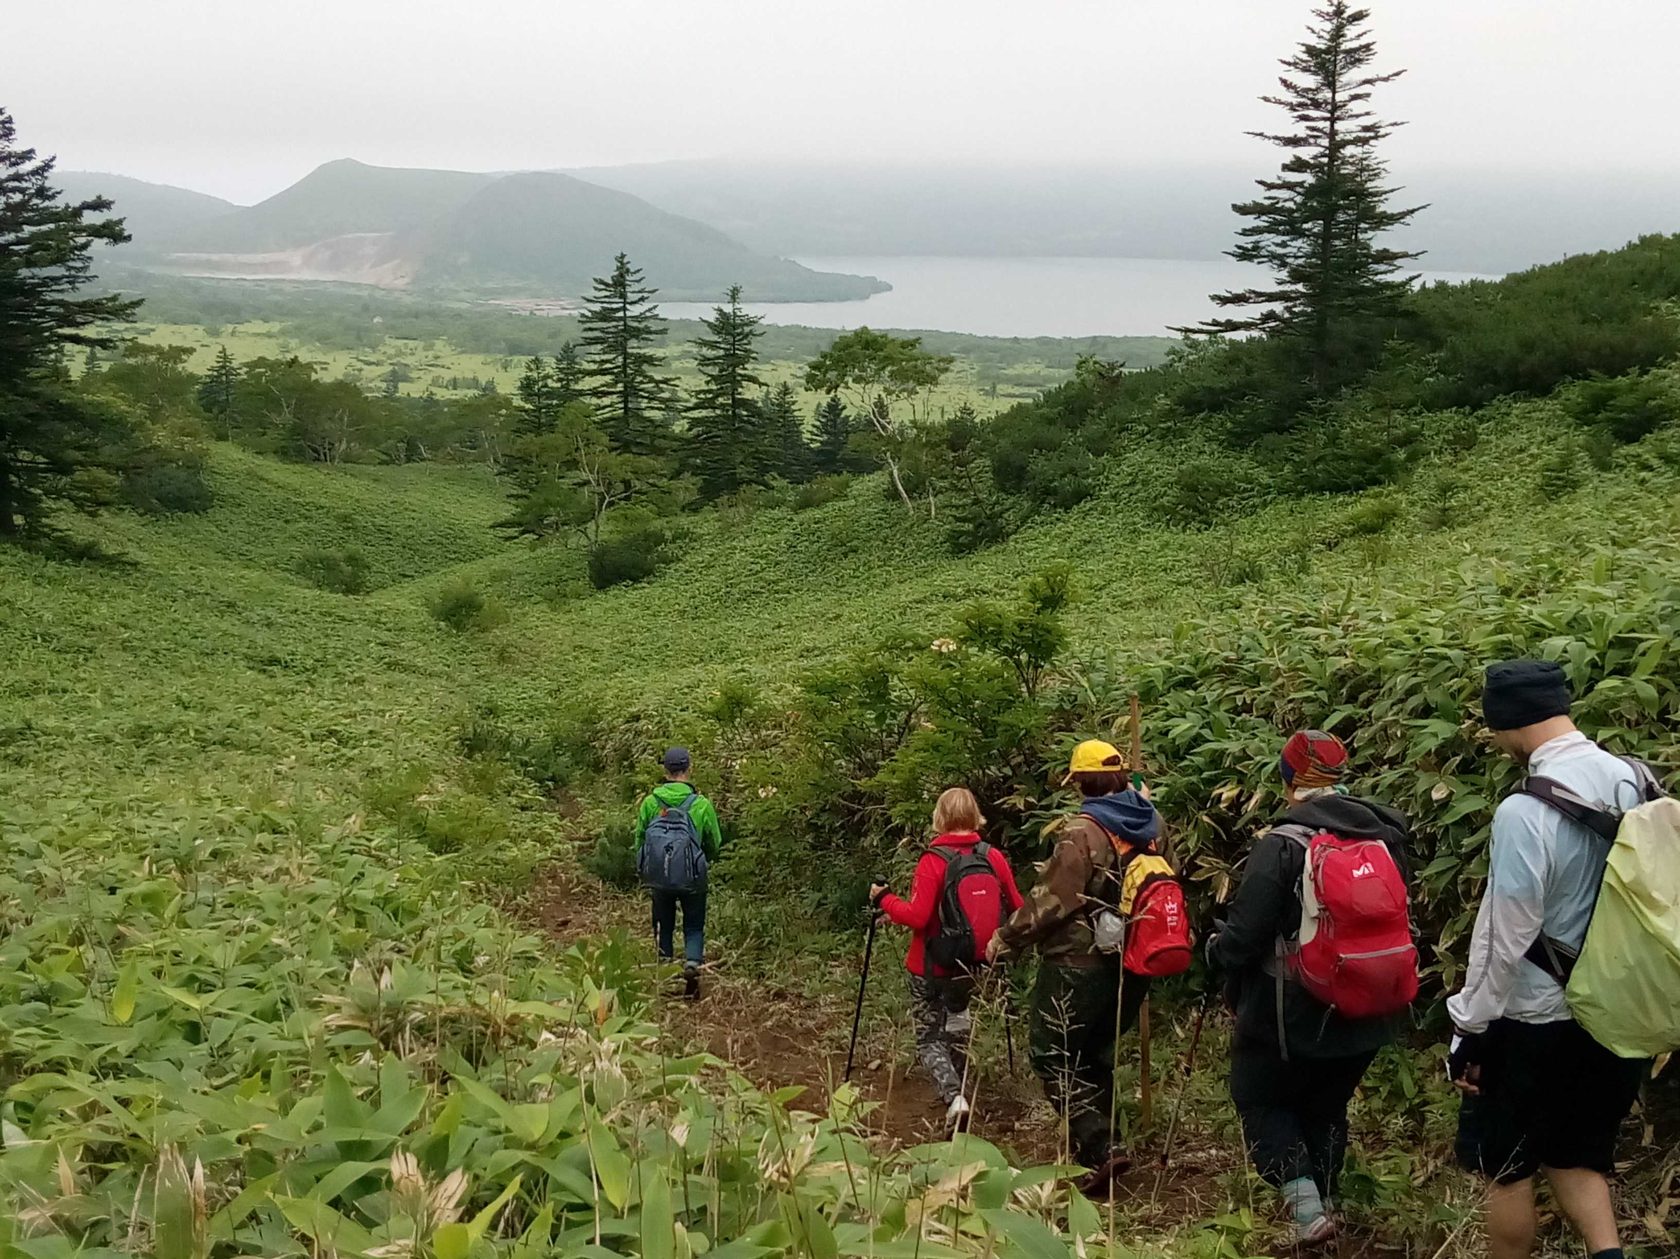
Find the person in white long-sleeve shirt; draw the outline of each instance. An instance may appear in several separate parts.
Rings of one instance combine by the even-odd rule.
[[[1446,1004],[1457,1029],[1448,1069],[1464,1095],[1458,1143],[1461,1162],[1489,1178],[1486,1228],[1491,1259],[1523,1259],[1532,1251],[1537,1225],[1533,1177],[1543,1172],[1559,1205],[1583,1237],[1594,1259],[1623,1259],[1606,1175],[1612,1170],[1616,1137],[1637,1093],[1645,1063],[1621,1059],[1598,1043],[1572,1018],[1560,978],[1583,945],[1611,842],[1534,795],[1519,792],[1500,802],[1493,820],[1488,880],[1474,927],[1465,984]],[[1482,710],[1496,747],[1527,766],[1530,777],[1549,779],[1599,808],[1618,813],[1639,803],[1642,769],[1605,751],[1578,730],[1568,715],[1572,698],[1562,669],[1552,662],[1517,660],[1488,668]]]

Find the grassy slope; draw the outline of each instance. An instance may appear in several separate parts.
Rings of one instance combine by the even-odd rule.
[[[219,445],[211,465],[219,502],[208,515],[153,523],[116,515],[91,528],[131,564],[64,567],[0,552],[0,643],[20,664],[0,726],[79,734],[125,760],[144,745],[182,765],[204,748],[248,747],[282,755],[324,751],[330,761],[410,743],[404,723],[438,724],[475,699],[494,699],[535,712],[564,697],[591,696],[645,709],[677,704],[733,675],[773,686],[791,683],[809,665],[899,629],[937,635],[963,603],[1009,592],[1021,577],[1060,559],[1073,562],[1086,596],[1074,613],[1076,648],[1086,657],[1167,640],[1182,613],[1263,598],[1269,580],[1325,592],[1385,585],[1399,597],[1444,564],[1535,543],[1568,553],[1610,536],[1601,505],[1645,514],[1659,533],[1673,506],[1632,479],[1598,478],[1561,503],[1539,502],[1535,466],[1564,430],[1549,402],[1513,407],[1454,468],[1463,484],[1444,529],[1425,519],[1430,468],[1400,497],[1401,516],[1382,536],[1353,537],[1346,500],[1288,502],[1205,532],[1182,532],[1154,518],[1148,479],[1174,452],[1138,449],[1109,493],[974,557],[947,556],[934,529],[912,522],[869,481],[845,500],[807,512],[765,511],[750,519],[695,518],[679,561],[644,585],[590,593],[573,548],[499,543],[488,527],[503,507],[493,479],[481,470],[426,466],[324,469],[286,465]],[[485,638],[456,639],[430,620],[422,601],[446,574],[465,574],[502,596],[514,616]],[[292,575],[299,556],[312,547],[358,546],[370,559],[376,592],[359,600],[315,591]],[[321,731],[347,722],[354,737]]]
[[[545,814],[516,810],[522,789],[512,781],[461,783],[473,771],[454,755],[454,739],[475,705],[491,699],[533,720],[576,695],[608,696],[644,711],[683,707],[728,675],[785,685],[811,663],[898,626],[933,636],[969,598],[1006,592],[1020,576],[1056,559],[1072,559],[1088,595],[1073,616],[1083,654],[1166,641],[1181,612],[1266,598],[1268,580],[1324,591],[1383,588],[1410,599],[1445,564],[1526,544],[1570,555],[1639,519],[1655,535],[1675,528],[1675,504],[1625,469],[1556,502],[1537,496],[1537,457],[1554,447],[1562,425],[1550,403],[1514,407],[1456,467],[1466,484],[1448,528],[1432,528],[1423,513],[1427,469],[1389,532],[1313,549],[1305,566],[1293,562],[1313,538],[1348,535],[1346,501],[1293,502],[1203,534],[1162,528],[1150,506],[1149,477],[1173,452],[1139,450],[1107,495],[976,557],[952,558],[867,482],[847,500],[809,513],[766,512],[749,521],[699,520],[681,562],[642,587],[585,594],[574,553],[496,543],[486,527],[502,507],[492,480],[478,471],[436,467],[325,469],[283,465],[221,446],[213,452],[218,505],[207,517],[154,522],[115,516],[86,527],[132,561],[127,565],[59,565],[0,550],[0,648],[11,682],[0,699],[0,811],[11,833],[66,811],[95,812],[120,831],[175,816],[182,834],[235,837],[238,811],[311,808],[353,830],[365,814],[380,844],[398,836],[376,804],[383,785],[419,766],[408,790],[424,799],[487,800],[484,826],[510,828],[528,851],[554,842]],[[487,636],[453,636],[425,614],[422,596],[446,575],[464,573],[500,593],[514,615]],[[382,587],[361,599],[319,593],[290,575],[299,552],[321,544],[360,546]],[[1262,579],[1232,587],[1233,554]]]

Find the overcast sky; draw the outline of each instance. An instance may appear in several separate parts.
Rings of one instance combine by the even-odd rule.
[[[337,156],[380,164],[485,169],[554,167],[716,156],[964,161],[1273,162],[1273,154],[1241,132],[1278,121],[1255,97],[1273,86],[1274,62],[1299,36],[1309,5],[1282,0],[297,0],[5,0],[0,10],[0,105],[11,109],[24,142],[59,155],[63,168],[112,171],[254,202]],[[1675,0],[1371,0],[1382,66],[1410,71],[1378,98],[1384,115],[1410,120],[1388,148],[1397,176],[1422,167],[1672,173],[1680,161],[1680,3]]]

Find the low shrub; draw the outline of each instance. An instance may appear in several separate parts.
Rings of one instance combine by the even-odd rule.
[[[639,885],[630,823],[626,821],[608,825],[597,839],[594,846],[584,857],[582,863],[585,869],[608,886],[621,890],[632,890]]]
[[[489,630],[508,621],[508,612],[499,600],[479,590],[468,578],[458,578],[443,587],[427,599],[427,607],[432,616],[457,633]]]
[[[125,472],[120,481],[120,497],[129,508],[146,515],[159,516],[174,514],[203,514],[213,506],[214,496],[200,465],[193,463],[157,462]]]
[[[1579,425],[1607,433],[1615,442],[1626,444],[1637,442],[1680,417],[1680,391],[1663,373],[1645,373],[1585,382],[1576,388],[1568,405],[1571,416]]]
[[[796,511],[805,511],[817,508],[842,499],[849,493],[853,480],[849,474],[836,474],[818,478],[794,488],[791,498],[791,506]]]
[[[315,587],[324,591],[347,595],[362,595],[369,589],[370,565],[366,556],[359,548],[346,547],[338,549],[312,549],[304,553],[297,565],[298,575]]]
[[[666,538],[661,530],[651,527],[600,540],[591,550],[588,559],[588,572],[591,583],[598,590],[642,581],[654,575],[660,566]]]
[[[1343,528],[1346,535],[1355,537],[1380,535],[1387,532],[1404,514],[1404,509],[1400,501],[1394,497],[1383,495],[1366,499],[1353,507],[1343,517]]]

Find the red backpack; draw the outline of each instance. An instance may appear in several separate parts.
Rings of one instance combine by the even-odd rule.
[[[983,963],[986,947],[1004,919],[1003,885],[990,861],[990,846],[982,841],[969,850],[938,847],[928,849],[946,862],[937,914],[937,929],[926,939],[925,952],[936,968],[947,975],[971,971]]]
[[[1193,937],[1182,885],[1174,875],[1155,872],[1147,876],[1134,898],[1122,959],[1123,967],[1134,974],[1153,977],[1167,977],[1183,973],[1191,966],[1193,952]]]
[[[1295,939],[1279,942],[1287,972],[1314,997],[1345,1017],[1356,1019],[1386,1016],[1407,1009],[1419,991],[1418,956],[1409,915],[1409,899],[1404,879],[1388,847],[1381,840],[1348,838],[1288,823],[1276,829],[1304,849],[1305,857],[1299,893],[1302,910],[1300,931]]]
[[[1164,978],[1188,971],[1193,958],[1194,940],[1184,890],[1170,863],[1151,846],[1142,849],[1122,840],[1096,823],[1106,836],[1118,860],[1122,905],[1129,905],[1121,953],[1123,969],[1135,975]]]

